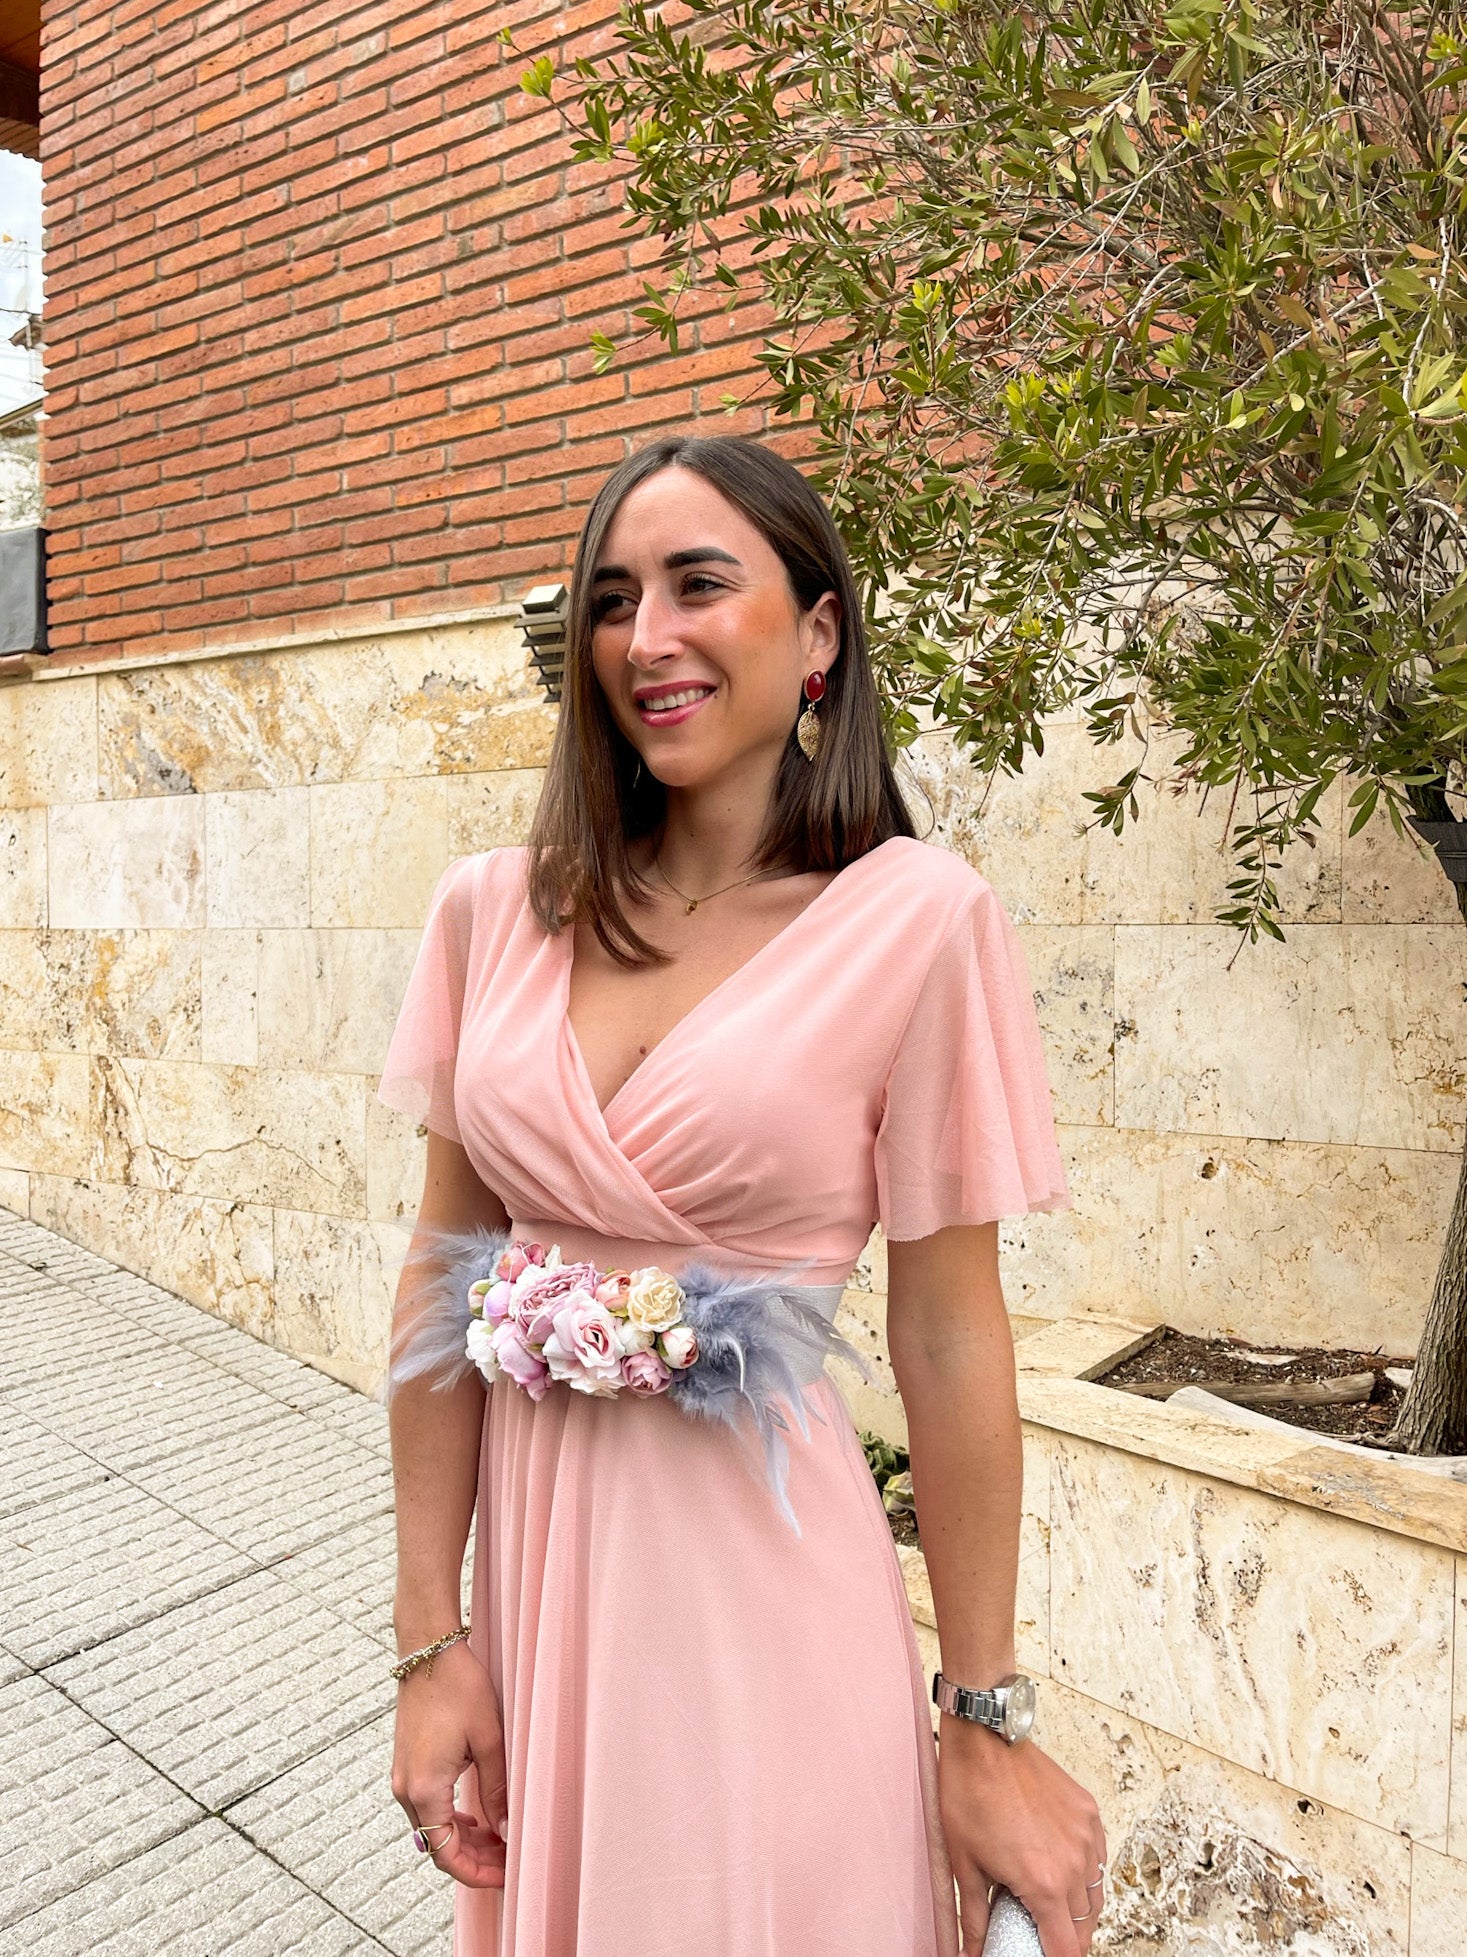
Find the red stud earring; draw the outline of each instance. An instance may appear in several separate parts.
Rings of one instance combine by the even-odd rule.
[[[826,689],[824,675],[819,670],[806,675],[803,690],[807,703],[799,718],[796,731],[799,744],[807,759],[813,762],[818,752],[821,735],[821,724],[814,710],[814,703],[823,697]]]

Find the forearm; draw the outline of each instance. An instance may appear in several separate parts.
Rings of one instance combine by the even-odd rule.
[[[893,1362],[907,1417],[913,1489],[932,1592],[944,1673],[959,1683],[984,1688],[1015,1669],[1014,1631],[1023,1465],[1012,1342],[1006,1316],[989,1317],[949,1343],[894,1351]]]
[[[474,1509],[486,1392],[477,1373],[472,1371],[449,1390],[438,1390],[423,1378],[397,1385],[388,1407],[395,1490],[397,1577],[394,1617],[400,1649],[416,1648],[457,1627],[461,1605],[461,1568]],[[499,1199],[480,1182],[461,1146],[430,1132],[423,1201],[398,1289],[393,1322],[393,1345],[410,1334],[417,1293],[433,1278],[434,1266],[423,1253],[424,1236],[437,1229],[461,1230],[473,1224],[504,1230],[510,1221]]]

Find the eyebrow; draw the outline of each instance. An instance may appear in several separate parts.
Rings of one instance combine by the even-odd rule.
[[[672,570],[695,563],[709,561],[720,561],[742,568],[741,561],[723,549],[713,546],[702,546],[667,554],[663,561],[665,569]],[[592,586],[608,581],[629,579],[633,574],[624,566],[610,565],[601,567],[594,572]]]

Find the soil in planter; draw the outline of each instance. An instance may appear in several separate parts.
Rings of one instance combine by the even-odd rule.
[[[1391,1357],[1378,1348],[1368,1351],[1315,1348],[1254,1347],[1234,1338],[1203,1339],[1166,1327],[1150,1344],[1098,1377],[1098,1383],[1117,1388],[1133,1382],[1164,1381],[1208,1387],[1220,1383],[1316,1383],[1349,1374],[1375,1373],[1370,1399],[1344,1404],[1310,1406],[1288,1401],[1271,1402],[1259,1410],[1300,1428],[1367,1443],[1381,1440],[1395,1421],[1405,1389],[1384,1377],[1387,1367],[1411,1369],[1411,1357]],[[1275,1363],[1259,1363],[1260,1354]]]

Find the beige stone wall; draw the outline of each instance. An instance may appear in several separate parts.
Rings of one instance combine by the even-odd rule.
[[[448,859],[525,836],[554,724],[506,616],[331,642],[43,678],[0,688],[0,1200],[342,1376],[367,1385],[379,1369],[394,1267],[418,1191],[422,1143],[372,1092],[431,888]],[[1455,1178],[1467,1050],[1462,928],[1436,864],[1380,823],[1348,842],[1337,796],[1322,845],[1288,870],[1288,943],[1248,946],[1209,920],[1229,870],[1215,850],[1224,810],[1158,798],[1126,836],[1078,835],[1084,788],[1115,777],[1125,759],[1089,750],[1082,724],[1053,725],[1042,762],[988,793],[942,735],[925,735],[905,765],[916,819],[987,873],[1023,932],[1046,1034],[1076,1212],[1006,1226],[1006,1290],[1022,1319],[1100,1308],[1270,1339],[1413,1347]],[[884,1265],[878,1238],[856,1276],[847,1321],[879,1341]],[[863,1395],[861,1415],[899,1435],[900,1407]]]

